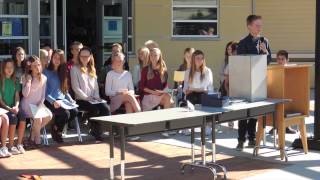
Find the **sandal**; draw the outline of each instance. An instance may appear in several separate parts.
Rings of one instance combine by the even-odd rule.
[[[30,150],[37,149],[38,148],[34,141],[33,141],[29,139],[27,141],[26,139],[23,143],[23,144],[25,148],[25,149]]]
[[[41,180],[41,177],[38,175],[23,174],[22,174],[18,176],[29,180]]]

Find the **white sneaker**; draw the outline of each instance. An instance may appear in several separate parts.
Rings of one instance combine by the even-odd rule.
[[[0,158],[2,158],[6,157],[2,150],[2,147],[0,150]]]
[[[170,137],[169,133],[165,132],[160,134],[166,138],[169,138]]]
[[[209,127],[206,127],[205,130],[205,135],[207,136],[211,135],[212,131],[213,130]]]
[[[17,147],[18,151],[22,154],[26,153],[25,152],[25,150],[22,144],[18,144]]]
[[[2,153],[2,157],[9,157],[13,155],[9,152],[7,147],[2,147],[0,150]]]
[[[14,147],[14,146],[8,149],[8,151],[13,155],[17,155],[22,153],[16,148],[18,147]]]
[[[191,134],[191,130],[189,129],[186,129],[182,130],[182,133],[186,136],[190,136]]]
[[[176,135],[177,133],[177,131],[168,131],[168,134],[171,135]]]
[[[228,127],[233,128],[234,126],[234,122],[228,122]]]
[[[138,136],[134,136],[132,137],[128,137],[127,140],[130,141],[136,141],[140,140],[140,137]]]

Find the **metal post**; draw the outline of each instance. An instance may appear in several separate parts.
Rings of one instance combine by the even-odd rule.
[[[320,0],[316,0],[316,18],[315,27],[316,25],[315,34],[316,38],[315,39],[315,90],[314,91],[315,97],[314,120],[314,137],[308,138],[308,148],[311,149],[316,150],[320,150],[320,92],[319,94],[320,88]],[[298,148],[303,148],[302,144],[301,139],[297,139],[293,142],[292,146]]]
[[[32,35],[31,42],[31,50],[30,54],[39,56],[40,42],[40,0],[33,0],[29,3],[31,3],[30,11],[31,17],[31,24],[32,22],[31,31],[32,31],[31,34]]]
[[[125,56],[125,63],[126,61],[125,67],[128,66],[129,66],[128,55],[128,5],[129,7],[128,2],[129,1],[131,0],[121,0],[122,4],[122,25],[123,31],[122,29],[123,36],[122,34],[123,49]]]
[[[315,52],[315,93],[315,98],[314,125],[314,140],[319,141],[320,141],[320,92],[319,94],[320,86],[320,0],[317,0],[316,3],[316,31]],[[320,147],[317,148],[320,149]]]
[[[124,180],[125,178],[125,138],[126,138],[125,136],[124,127],[120,127],[120,142],[121,140],[120,144],[121,148],[120,147],[121,151],[121,168],[120,166],[121,172],[121,180]]]
[[[110,141],[109,147],[110,145],[110,179],[113,180],[114,178],[114,167],[113,163],[114,157],[114,141],[113,128],[112,123],[109,127],[110,131],[110,135],[109,140],[110,138],[109,142]]]
[[[63,26],[63,46],[65,53],[69,52],[67,50],[67,36],[66,17],[67,16],[66,11],[67,5],[66,0],[62,0],[62,12],[63,24],[62,28]]]

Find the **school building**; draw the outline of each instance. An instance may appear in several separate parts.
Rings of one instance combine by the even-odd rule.
[[[192,47],[203,50],[206,55],[207,65],[213,69],[215,87],[219,87],[219,71],[224,59],[224,51],[227,41],[238,40],[247,35],[245,18],[250,14],[258,14],[263,16],[264,27],[263,36],[269,38],[273,55],[280,49],[287,49],[290,53],[291,61],[295,62],[314,63],[315,29],[315,0],[193,0],[0,0],[0,58],[2,59],[10,56],[14,47],[23,46],[28,54],[38,54],[39,48],[44,45],[49,45],[54,48],[68,50],[70,43],[77,40],[94,49],[97,65],[101,66],[103,62],[110,54],[110,47],[112,43],[126,41],[129,54],[129,63],[131,67],[136,63],[136,50],[143,45],[145,41],[151,39],[158,42],[163,52],[170,74],[170,82],[172,82],[173,72],[182,63],[183,51],[185,47]],[[314,77],[313,70],[311,76],[312,86]]]

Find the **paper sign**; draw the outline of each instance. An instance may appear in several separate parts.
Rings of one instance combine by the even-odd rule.
[[[3,21],[2,24],[2,36],[12,36],[12,23],[7,21]]]
[[[52,114],[48,108],[47,108],[43,105],[38,106],[31,104],[29,105],[34,119],[35,117],[36,119],[41,118],[47,117],[52,115]]]
[[[70,102],[65,99],[66,100],[60,100],[56,101],[61,104],[59,105],[64,109],[69,110],[74,109],[80,106],[78,106],[78,105],[74,103],[74,104]]]

